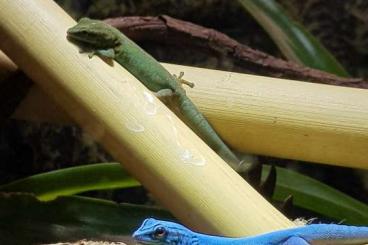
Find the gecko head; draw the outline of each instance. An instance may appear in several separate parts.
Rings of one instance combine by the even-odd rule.
[[[85,18],[81,18],[76,25],[72,27],[67,30],[67,36],[68,40],[77,44],[83,46],[87,48],[100,49],[104,49],[113,48],[119,44],[118,38],[120,31],[102,21]]]
[[[154,218],[150,218],[145,220],[139,228],[132,235],[134,239],[138,242],[142,244],[156,244],[160,245],[169,244],[177,245],[188,244],[194,244],[188,241],[192,242],[197,239],[195,233],[190,230],[182,225],[171,222],[153,219]]]

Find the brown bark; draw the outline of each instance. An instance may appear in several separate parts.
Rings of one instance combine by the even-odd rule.
[[[175,45],[188,48],[200,49],[201,51],[205,50],[211,53],[233,59],[235,63],[249,72],[260,75],[299,80],[320,83],[343,86],[364,88],[368,88],[368,83],[362,79],[358,78],[347,78],[339,77],[329,73],[302,66],[293,62],[283,60],[254,49],[240,43],[226,35],[213,29],[206,28],[192,23],[176,19],[168,16],[163,15],[156,17],[143,17],[139,16],[114,18],[104,20],[108,23],[114,26],[123,32],[129,37],[135,41],[153,41],[170,45]]]

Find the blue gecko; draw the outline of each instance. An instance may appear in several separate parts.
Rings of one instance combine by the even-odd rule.
[[[368,244],[368,227],[361,227],[330,224],[314,224],[300,227],[277,231],[261,235],[248,237],[236,238],[224,237],[208,235],[194,232],[183,226],[176,223],[149,218],[144,221],[137,231],[134,232],[133,237],[138,242],[142,244],[175,245],[263,245],[312,245],[343,244],[347,245],[360,244]]]

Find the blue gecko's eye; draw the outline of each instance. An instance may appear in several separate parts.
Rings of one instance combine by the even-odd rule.
[[[156,228],[153,234],[154,238],[157,239],[163,239],[161,238],[165,237],[166,233],[166,229],[163,227],[159,227],[157,228]]]

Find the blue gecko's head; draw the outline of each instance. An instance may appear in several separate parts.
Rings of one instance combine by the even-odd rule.
[[[81,46],[90,47],[95,49],[99,49],[112,48],[119,44],[118,36],[122,34],[118,30],[102,21],[85,18],[81,18],[76,25],[72,27],[67,30],[67,38],[71,41],[80,45]]]
[[[145,220],[139,228],[132,235],[135,240],[140,243],[145,244],[156,244],[163,245],[168,244],[172,245],[195,244],[196,239],[196,234],[187,228],[179,224],[171,222],[153,219],[154,218],[150,218]]]

